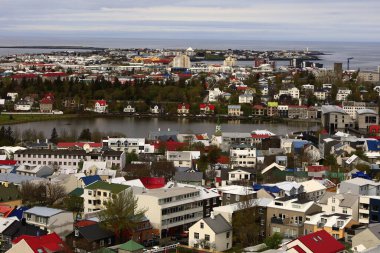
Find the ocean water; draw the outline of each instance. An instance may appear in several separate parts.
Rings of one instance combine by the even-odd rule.
[[[0,46],[87,46],[113,48],[143,48],[166,49],[185,49],[189,47],[196,49],[237,49],[266,50],[303,50],[307,48],[311,51],[313,50],[325,52],[326,55],[321,56],[321,62],[326,67],[332,67],[334,62],[343,62],[346,69],[347,58],[351,57],[355,58],[350,61],[350,69],[368,69],[375,70],[380,64],[380,42],[326,42],[304,41],[284,41],[244,40],[213,40],[191,39],[142,39],[120,38],[70,38],[66,37],[58,38],[12,38],[2,37],[0,40]],[[7,55],[21,53],[46,53],[52,51],[51,49],[14,49],[0,48],[0,55]]]

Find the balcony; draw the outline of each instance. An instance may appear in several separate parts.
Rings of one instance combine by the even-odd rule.
[[[284,224],[284,220],[282,218],[278,217],[272,217],[271,219],[271,223],[278,224]]]
[[[271,223],[276,224],[278,224],[290,226],[294,226],[298,227],[303,226],[303,222],[299,222],[297,223],[293,221],[293,223],[290,218],[287,218],[283,219],[279,217],[272,217],[271,219]]]

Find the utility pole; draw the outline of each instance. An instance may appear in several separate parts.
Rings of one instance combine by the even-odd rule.
[[[350,70],[350,60],[355,59],[353,57],[349,57],[348,59],[347,57],[347,70]]]

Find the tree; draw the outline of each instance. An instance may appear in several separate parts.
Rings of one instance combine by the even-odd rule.
[[[66,195],[66,191],[63,185],[55,183],[50,183],[50,182],[46,184],[46,205],[51,206],[53,206],[58,200],[62,200]]]
[[[50,141],[55,144],[59,143],[58,142],[58,137],[59,139],[58,134],[56,128],[53,128],[51,135]]]
[[[283,237],[281,233],[275,232],[272,236],[268,237],[264,240],[264,242],[269,249],[278,249],[280,244],[281,244]]]
[[[159,161],[157,162],[153,162],[151,166],[151,172],[152,176],[157,177],[163,177],[167,180],[170,180],[174,175],[176,171],[173,162],[165,161]]]
[[[99,212],[98,216],[100,221],[101,225],[115,233],[118,242],[120,243],[124,241],[123,235],[128,231],[129,232],[133,231],[138,223],[143,220],[146,209],[138,209],[137,198],[133,194],[133,190],[127,190],[114,195],[110,200],[105,203],[105,209]]]
[[[90,129],[86,128],[85,130],[84,128],[79,136],[79,140],[86,141],[91,141],[92,139],[92,135]]]
[[[133,151],[134,152],[127,153],[126,158],[126,164],[130,164],[134,161],[138,161],[138,155]]]
[[[24,181],[21,185],[20,192],[21,197],[23,202],[23,204],[30,206],[39,205],[45,205],[46,201],[46,188],[44,184],[45,183],[39,182],[41,183],[33,183],[28,181]]]

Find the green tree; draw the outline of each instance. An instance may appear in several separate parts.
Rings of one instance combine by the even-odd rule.
[[[138,161],[138,155],[133,151],[134,152],[127,153],[126,158],[126,163],[129,164],[130,164],[134,161]]]
[[[268,237],[264,240],[264,242],[269,249],[278,249],[280,244],[281,244],[283,237],[281,233],[275,232],[272,236]]]
[[[92,139],[92,135],[90,129],[86,128],[85,130],[84,128],[79,136],[79,140],[84,141],[91,141]]]
[[[129,189],[113,196],[110,200],[105,203],[105,209],[99,212],[98,217],[99,215],[100,222],[105,228],[110,230],[114,232],[116,236],[116,240],[119,244],[125,241],[124,235],[127,231],[131,232],[137,225],[137,224],[143,220],[146,209],[138,209],[137,198],[133,194],[132,190]]]
[[[59,138],[56,128],[53,128],[51,135],[50,141],[55,144],[57,144],[59,139]]]

